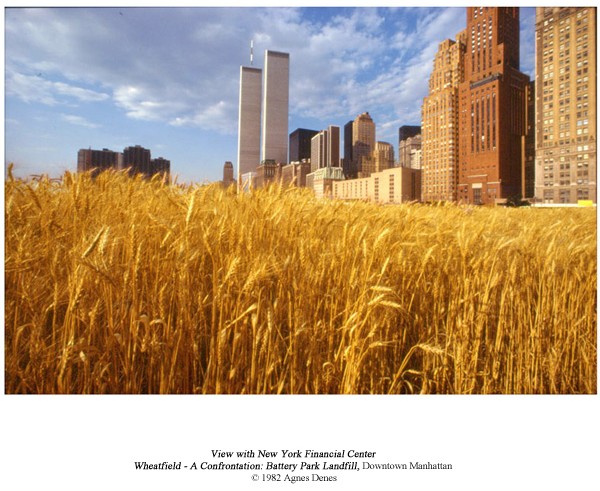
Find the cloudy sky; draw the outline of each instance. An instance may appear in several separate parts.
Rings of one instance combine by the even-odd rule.
[[[182,182],[203,182],[221,179],[224,161],[229,160],[237,165],[237,127],[240,65],[249,65],[249,41],[254,40],[254,66],[262,68],[265,48],[290,53],[290,132],[299,127],[321,130],[331,124],[342,126],[361,112],[369,111],[377,126],[377,138],[397,145],[397,127],[406,124],[420,124],[420,110],[438,43],[466,28],[466,12],[463,7],[439,8],[302,8],[200,7],[192,8],[5,8],[5,158],[14,163],[17,176],[46,173],[55,176],[76,168],[77,151],[82,148],[121,150],[136,143],[152,150],[152,156],[171,159],[171,170]],[[521,70],[534,77],[534,8],[522,8],[521,13]]]

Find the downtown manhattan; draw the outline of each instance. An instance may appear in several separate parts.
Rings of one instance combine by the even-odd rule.
[[[246,42],[246,61],[226,68],[230,75],[237,71],[236,101],[222,99],[205,110],[190,111],[172,95],[186,88],[168,84],[170,76],[166,72],[161,93],[149,68],[147,83],[135,83],[125,77],[112,87],[115,106],[137,124],[166,128],[163,140],[139,138],[133,131],[123,131],[117,139],[90,109],[84,117],[75,108],[106,106],[111,94],[108,85],[97,90],[93,84],[103,62],[99,60],[86,81],[77,63],[65,64],[62,80],[50,79],[60,64],[48,52],[62,49],[79,34],[65,29],[55,46],[46,46],[45,61],[40,58],[43,31],[22,46],[16,44],[35,18],[50,17],[49,32],[80,10],[83,17],[114,14],[114,24],[136,15],[138,22],[148,21],[148,9],[8,9],[6,16],[6,158],[21,174],[60,173],[60,166],[36,168],[30,161],[35,153],[18,144],[26,118],[41,126],[53,117],[58,124],[73,126],[69,141],[80,135],[78,147],[68,149],[78,170],[123,166],[126,153],[145,154],[140,173],[166,172],[187,177],[191,181],[215,181],[217,172],[205,178],[207,165],[220,168],[223,182],[236,181],[239,186],[260,186],[274,180],[312,187],[317,195],[382,202],[443,201],[488,204],[525,199],[534,203],[575,203],[596,200],[595,97],[595,7],[563,8],[470,7],[443,9],[261,9],[271,15],[273,32],[309,21],[316,30],[303,33],[310,48],[326,51],[326,37],[337,50],[354,57],[332,56],[309,63],[302,60],[309,47],[280,42],[257,28]],[[170,133],[209,133],[215,129],[218,136],[211,138],[214,148],[229,149],[220,162],[198,162],[195,167],[185,167],[178,151],[167,143]],[[256,9],[202,9],[191,9],[212,19],[192,33],[198,37],[211,35],[210,26],[228,16],[241,23],[237,14],[254,13]],[[406,63],[372,47],[383,39],[396,47],[396,56],[413,59]],[[207,98],[233,82],[219,77],[204,85]],[[523,43],[531,53],[525,57],[528,73],[521,71]],[[184,60],[184,54],[174,54],[171,69]],[[160,9],[181,17],[185,9]],[[352,36],[340,44],[342,27]],[[392,115],[383,113],[381,107],[395,105]],[[409,39],[411,14],[417,27]],[[153,159],[147,146],[165,156]],[[198,149],[198,159],[209,144],[204,142]],[[229,58],[224,55],[218,63],[227,66]],[[530,49],[535,38],[535,63]],[[190,102],[203,103],[197,94]],[[436,39],[422,38],[430,32]],[[212,37],[227,37],[223,31]],[[43,132],[37,144],[44,144]],[[121,55],[131,61],[131,53]]]

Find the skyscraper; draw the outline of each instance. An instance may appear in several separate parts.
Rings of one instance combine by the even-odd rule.
[[[394,149],[393,145],[387,142],[377,141],[373,152],[374,172],[381,172],[384,170],[394,167]]]
[[[597,184],[596,121],[596,9],[592,7],[537,7],[536,12],[536,104],[535,143],[536,152],[535,175],[535,195],[538,200],[548,203],[575,203],[579,200],[591,200],[596,203]]]
[[[410,125],[404,125],[399,128],[398,151],[398,165],[402,167],[415,168],[420,168],[420,159],[416,156],[420,156],[422,142],[421,135],[421,126]],[[419,167],[412,167],[417,165],[417,159],[419,162]]]
[[[311,173],[317,171],[315,170],[328,166],[326,165],[327,143],[327,139],[328,135],[326,130],[322,130],[315,135],[311,140]]]
[[[330,125],[327,130],[328,134],[327,159],[327,167],[340,167],[340,129],[338,126]]]
[[[407,139],[408,138],[413,137],[421,133],[421,126],[411,125],[404,125],[399,128],[399,143]]]
[[[366,177],[363,167],[367,166],[366,160],[370,159],[375,146],[376,138],[376,131],[375,124],[368,112],[365,112],[356,117],[352,126],[352,154],[354,165],[359,176]]]
[[[112,151],[108,149],[98,150],[89,149],[80,149],[78,152],[77,172],[84,172],[94,170],[93,175],[108,169],[117,169],[121,167],[122,157],[120,153]]]
[[[524,152],[522,175],[522,190],[521,194],[523,198],[531,200],[535,198],[535,107],[535,81],[530,81],[526,88],[526,99],[527,103],[526,122],[527,125],[523,148]]]
[[[81,172],[93,170],[93,175],[97,175],[100,172],[109,169],[128,169],[131,176],[141,174],[149,178],[156,174],[163,174],[168,177],[170,173],[170,160],[160,157],[152,159],[150,150],[138,145],[125,148],[122,153],[112,151],[106,148],[102,150],[82,149],[78,151],[78,158],[77,171]]]
[[[317,133],[311,140],[311,172],[324,167],[340,167],[340,128],[337,126],[330,125],[327,130],[323,130]]]
[[[223,187],[227,187],[236,183],[236,181],[234,177],[234,170],[232,162],[228,161],[226,161],[223,168],[223,178],[222,183]]]
[[[305,159],[310,159],[311,155],[311,140],[319,131],[307,129],[298,128],[289,135],[289,162],[299,162]]]
[[[150,160],[150,167],[148,175],[151,176],[157,174],[162,174],[168,177],[170,174],[170,161],[162,157],[157,157],[159,158],[154,158]]]
[[[458,200],[465,203],[484,204],[520,195],[523,158],[523,137],[526,131],[526,97],[525,88],[529,81],[529,77],[519,71],[519,7],[467,7],[465,78],[459,89],[459,161]]]
[[[262,70],[255,68],[242,66],[240,69],[240,88],[238,134],[238,183],[242,186],[241,176],[254,171],[260,162],[261,106],[261,100]]]
[[[421,194],[423,201],[456,201],[457,197],[458,166],[459,150],[458,142],[459,138],[458,120],[459,112],[459,86],[464,78],[465,35],[464,31],[457,36],[457,41],[448,39],[440,43],[434,59],[434,65],[429,80],[429,93],[424,99],[422,109],[421,175],[422,190]],[[405,152],[401,150],[401,166],[407,160]]]
[[[422,137],[420,133],[416,135],[408,137],[400,141],[399,146],[399,158],[398,165],[402,167],[420,169],[422,145]]]
[[[151,151],[139,145],[134,146],[130,146],[124,149],[123,154],[123,168],[128,169],[131,175],[139,174],[151,175]]]
[[[289,54],[274,51],[266,50],[265,55],[265,70],[263,100],[262,131],[262,160],[273,160],[278,163],[287,163],[288,155],[288,125],[289,91]]]
[[[352,148],[353,148],[353,119],[344,125],[344,147],[343,168],[344,174],[347,179],[356,178],[357,172],[354,164]]]

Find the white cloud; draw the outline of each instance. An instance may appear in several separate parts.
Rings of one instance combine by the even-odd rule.
[[[116,87],[113,93],[115,103],[124,110],[128,116],[134,119],[145,120],[160,120],[160,110],[167,110],[167,104],[152,99],[152,94],[143,87],[129,85]]]
[[[218,101],[218,102],[200,111],[188,115],[175,117],[168,123],[173,126],[197,126],[206,129],[212,129],[224,134],[236,134],[237,130],[237,121],[234,125],[231,122],[232,115],[237,111],[237,106],[225,101]]]
[[[62,82],[51,81],[44,79],[42,74],[34,75],[27,75],[15,71],[11,69],[7,69],[6,80],[6,93],[17,97],[26,102],[37,102],[51,106],[61,104],[67,104],[71,103],[75,100],[82,102],[92,102],[103,101],[109,99],[109,95],[107,94],[69,84]]]
[[[52,93],[51,88],[51,84],[32,76],[27,76],[20,73],[7,72],[6,77],[6,84],[5,88],[7,96],[15,96],[26,102],[37,102],[48,105],[57,105],[58,101]]]
[[[57,94],[68,96],[83,102],[96,102],[106,100],[109,98],[108,94],[102,93],[60,82],[50,82],[51,89]]]
[[[62,120],[74,125],[86,127],[91,128],[97,128],[101,126],[91,122],[81,116],[69,114],[61,114],[61,118]]]

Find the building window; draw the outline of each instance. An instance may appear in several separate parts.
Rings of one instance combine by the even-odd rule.
[[[561,189],[560,192],[560,198],[559,198],[561,203],[569,203],[570,201],[570,190],[568,189]]]

